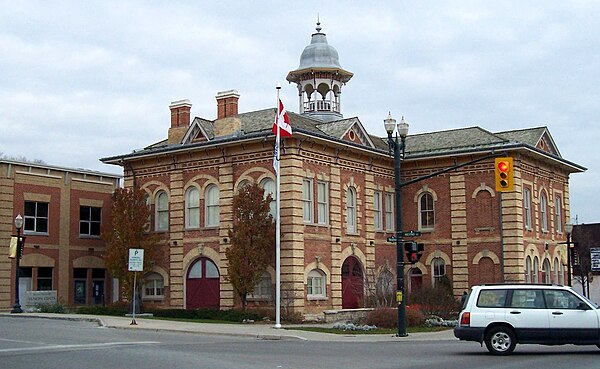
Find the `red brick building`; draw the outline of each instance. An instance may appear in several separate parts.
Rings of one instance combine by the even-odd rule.
[[[341,107],[341,89],[353,76],[340,66],[337,51],[329,45],[319,26],[300,58],[300,67],[288,73],[287,80],[297,85],[299,94],[299,114],[289,112],[294,134],[283,141],[281,159],[281,269],[283,305],[307,315],[331,309],[359,307],[374,291],[393,288],[396,258],[395,245],[387,242],[387,238],[394,235],[394,163],[388,151],[387,139],[368,134],[358,117],[343,118]],[[515,183],[513,192],[499,193],[495,190],[493,157],[402,187],[402,217],[404,230],[421,230],[426,252],[419,262],[406,270],[407,291],[448,276],[457,296],[473,284],[506,281],[561,282],[565,279],[564,221],[569,218],[569,174],[585,171],[583,167],[562,158],[547,128],[543,127],[495,133],[475,127],[407,136],[401,176],[405,182],[492,154],[514,157]],[[266,191],[275,192],[275,175],[272,165],[274,139],[271,129],[276,113],[274,108],[250,112],[237,112],[239,94],[234,89],[217,94],[217,119],[190,118],[191,102],[184,100],[172,103],[168,139],[132,153],[101,159],[106,163],[123,166],[125,187],[137,186],[145,190],[154,212],[153,231],[164,234],[165,260],[156,260],[144,293],[144,300],[160,306],[191,308],[203,306],[230,308],[237,304],[231,286],[226,282],[227,268],[225,250],[229,245],[228,232],[232,224],[232,197],[243,183],[259,183]],[[270,267],[250,300],[258,304],[273,304],[274,266]]]
[[[27,291],[56,291],[58,302],[67,305],[83,305],[111,303],[112,282],[105,269],[103,257],[104,243],[100,238],[100,228],[111,219],[111,195],[120,183],[121,176],[87,170],[58,167],[44,164],[0,159],[0,244],[4,245],[4,256],[0,258],[0,309],[7,309],[13,306],[15,299],[15,261],[8,258],[8,247],[11,236],[16,234],[15,217],[20,214],[24,220],[21,234],[26,237],[24,253],[20,263],[20,302],[25,307]]]

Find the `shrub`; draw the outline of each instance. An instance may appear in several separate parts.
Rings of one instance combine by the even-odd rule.
[[[377,308],[368,313],[363,322],[368,325],[374,325],[380,328],[397,328],[398,318],[398,312],[397,308]],[[412,327],[422,326],[426,319],[418,307],[406,306],[406,325]]]
[[[75,309],[75,313],[80,314],[101,315],[118,316],[123,316],[129,312],[129,304],[125,303],[116,303],[103,306],[101,305],[85,306],[78,307]]]
[[[39,312],[44,313],[55,313],[62,314],[67,313],[67,310],[65,306],[59,303],[54,303],[56,304],[44,304],[36,305],[36,308]]]
[[[418,290],[414,291],[410,294],[409,301],[409,305],[417,305],[421,311],[425,316],[438,316],[445,319],[456,319],[457,312],[460,311],[460,301],[454,297],[450,281],[447,276],[444,276],[441,281],[433,286],[429,285],[423,285]]]

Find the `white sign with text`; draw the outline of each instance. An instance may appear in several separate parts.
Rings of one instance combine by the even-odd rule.
[[[129,254],[128,271],[143,271],[143,269],[144,249],[129,249]]]

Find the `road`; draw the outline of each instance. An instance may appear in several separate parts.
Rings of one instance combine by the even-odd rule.
[[[276,369],[309,368],[565,368],[597,368],[600,350],[594,346],[579,347],[573,346],[548,347],[531,345],[518,346],[513,356],[501,358],[489,355],[485,349],[476,344],[452,340],[436,341],[368,342],[326,342],[291,340],[268,340],[244,337],[159,331],[102,328],[90,322],[27,318],[14,318],[0,317],[0,368],[39,368],[103,368],[145,368],[215,368],[272,368]]]

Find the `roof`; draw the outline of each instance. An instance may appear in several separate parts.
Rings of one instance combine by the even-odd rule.
[[[27,167],[43,169],[48,170],[53,170],[59,172],[78,173],[76,174],[91,175],[109,178],[114,179],[118,179],[122,178],[122,175],[97,171],[81,168],[74,168],[58,166],[51,165],[41,162],[32,162],[23,160],[1,159],[0,157],[0,164],[4,164],[16,166],[23,166]]]
[[[406,139],[405,160],[418,159],[457,155],[478,152],[502,151],[524,149],[559,162],[569,167],[572,172],[580,172],[587,169],[562,158],[547,128],[539,127],[493,133],[478,126],[410,135]],[[128,154],[100,159],[106,163],[119,164],[119,160],[152,155],[166,152],[227,143],[241,140],[262,139],[273,135],[271,131],[276,113],[275,107],[261,110],[243,113],[236,116],[240,123],[240,130],[226,136],[215,137],[213,128],[215,121],[196,117],[192,122],[182,142],[170,145],[164,140]],[[387,137],[379,137],[368,134],[358,117],[346,118],[330,122],[326,122],[288,111],[290,122],[295,134],[315,137],[374,152],[387,154],[388,148]],[[357,137],[353,141],[348,137]],[[354,134],[348,135],[351,130]],[[199,135],[203,140],[198,140]]]

